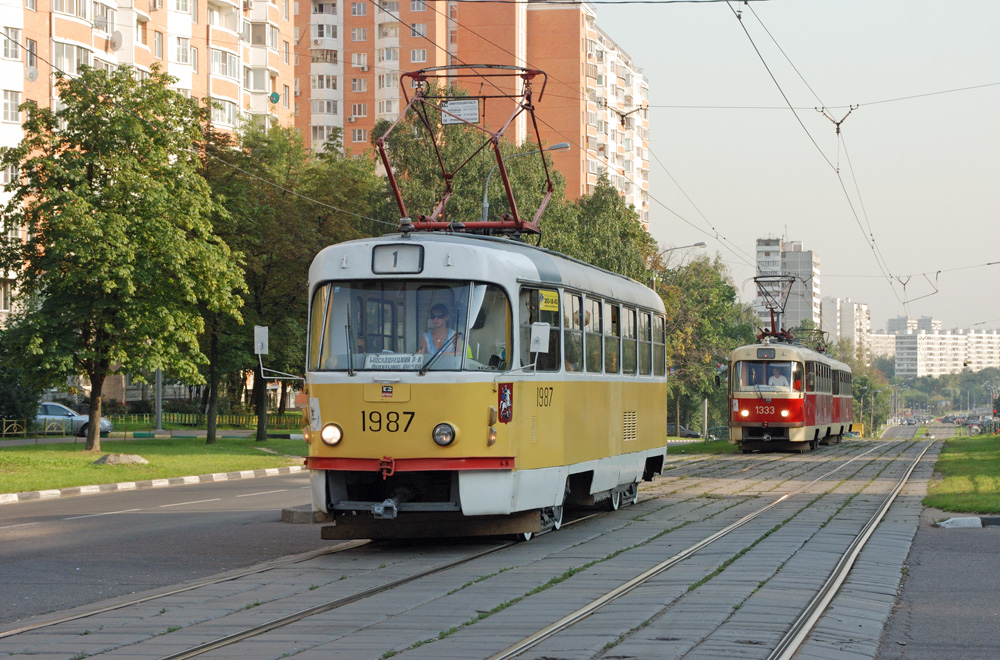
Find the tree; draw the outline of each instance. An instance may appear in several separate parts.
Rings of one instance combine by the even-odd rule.
[[[734,348],[754,341],[757,319],[751,307],[740,302],[725,265],[718,255],[714,260],[705,255],[673,269],[667,269],[657,254],[651,264],[655,277],[656,290],[664,300],[667,316],[667,359],[671,368],[670,387],[674,400],[677,422],[682,423],[698,410],[703,399],[710,398],[712,421],[724,425],[726,418],[726,390],[715,385],[715,377],[720,374],[719,367],[727,363],[729,354]]]
[[[206,342],[209,353],[214,356],[210,370],[209,442],[214,441],[215,395],[222,374],[233,369],[255,372],[252,400],[258,415],[258,440],[266,440],[266,378],[260,373],[260,363],[253,350],[252,326],[260,325],[269,327],[269,353],[264,359],[269,369],[298,374],[304,366],[309,266],[318,251],[329,244],[371,235],[374,225],[369,213],[378,184],[371,161],[340,156],[336,142],[327,142],[325,154],[315,157],[304,148],[300,134],[292,127],[273,126],[266,128],[248,122],[236,135],[214,135],[209,147],[212,158],[205,164],[204,174],[216,192],[223,196],[228,213],[217,218],[216,229],[232,246],[245,254],[243,274],[246,283],[244,312],[245,326],[213,321]]]
[[[31,382],[31,375],[23,366],[20,354],[13,349],[10,332],[0,331],[0,420],[33,420],[39,409],[39,403],[42,397],[42,388]]]
[[[19,168],[20,179],[6,188],[14,194],[2,210],[5,226],[27,228],[26,240],[11,239],[5,230],[0,248],[0,267],[15,272],[22,307],[13,320],[25,364],[51,383],[82,373],[91,381],[87,450],[100,450],[99,430],[102,390],[106,376],[116,369],[136,375],[161,368],[189,382],[199,382],[198,365],[205,362],[197,341],[204,325],[198,305],[236,318],[239,314],[241,281],[237,256],[213,233],[210,218],[226,214],[198,172],[199,158],[196,148],[209,114],[197,102],[167,88],[175,80],[156,69],[142,81],[125,65],[109,73],[83,67],[79,78],[56,77],[61,109],[54,111],[25,103],[24,139],[17,147],[0,150],[0,165]]]

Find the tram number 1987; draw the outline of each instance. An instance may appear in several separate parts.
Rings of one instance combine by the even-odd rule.
[[[547,407],[552,405],[553,397],[553,387],[540,387],[536,389],[536,407]]]
[[[386,431],[392,433],[401,431],[406,432],[409,428],[416,413],[407,411],[401,412],[391,411],[384,414],[380,411],[374,411],[362,411],[362,424],[361,428],[362,432],[377,432]]]

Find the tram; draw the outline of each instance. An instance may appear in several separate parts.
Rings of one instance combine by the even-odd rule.
[[[545,194],[532,217],[522,217],[499,145],[502,130],[527,113],[540,146],[531,84],[546,78],[540,70],[498,65],[456,65],[400,74],[400,85],[408,104],[398,119],[375,143],[401,216],[397,234],[328,246],[316,256],[310,270],[306,388],[308,401],[307,458],[314,512],[326,521],[323,538],[392,538],[512,533],[526,539],[536,532],[560,527],[565,506],[602,506],[611,509],[637,498],[639,482],[661,472],[666,456],[666,343],[664,305],[655,291],[628,278],[527,243],[523,237],[541,234],[538,223],[554,190],[542,149],[532,151],[541,158]],[[386,138],[411,110],[419,120],[406,131],[422,128],[440,170],[442,189],[433,211],[410,218]],[[445,217],[456,176],[479,153],[493,152],[507,207],[498,219]],[[437,139],[457,124],[485,139],[481,147],[451,171]],[[485,103],[496,103],[506,89],[517,89],[511,116],[496,133],[479,125]],[[456,98],[435,84],[457,82],[487,91]],[[491,81],[506,75],[512,82],[498,85]]]
[[[527,535],[560,525],[564,505],[603,505],[611,509],[636,498],[638,482],[661,472],[666,452],[665,308],[655,292],[633,280],[509,238],[457,233],[409,232],[333,245],[320,252],[311,266],[307,373],[309,468],[314,509],[335,524],[324,528],[324,538],[371,538],[509,533]]]
[[[792,342],[789,334],[764,332],[756,344],[741,346],[730,353],[728,366],[730,442],[739,446],[744,453],[760,450],[784,450],[807,451],[821,444],[839,443],[844,433],[852,430],[853,409],[852,374],[849,366],[822,353]]]

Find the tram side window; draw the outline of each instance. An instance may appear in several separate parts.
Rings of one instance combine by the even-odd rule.
[[[605,303],[604,348],[605,359],[604,368],[605,373],[619,373],[620,362],[619,357],[621,345],[621,329],[620,306],[610,303]]]
[[[564,366],[567,371],[583,371],[583,361],[583,301],[581,296],[565,294],[563,301],[565,362]]]
[[[525,366],[535,364],[538,371],[558,371],[561,365],[560,352],[560,329],[559,296],[558,291],[552,290],[526,288],[521,290],[519,304],[520,344],[521,365]],[[537,322],[548,323],[550,327],[548,352],[535,354],[529,351],[532,324]]]
[[[316,288],[313,297],[310,316],[309,341],[309,369],[320,369],[328,357],[331,349],[329,342],[323,342],[324,330],[328,312],[329,288],[327,283]]]
[[[651,375],[651,348],[652,344],[651,325],[651,316],[649,313],[641,312],[638,318],[639,322],[638,329],[638,369],[640,375]]]
[[[653,322],[653,370],[655,376],[664,376],[666,373],[666,353],[665,346],[666,342],[665,331],[665,319],[661,316],[655,316]]]
[[[838,396],[840,392],[840,381],[842,374],[840,371],[832,371],[832,395]]]
[[[602,304],[600,300],[588,298],[585,302],[585,344],[586,366],[587,371],[591,373],[601,373],[603,369],[602,336]]]
[[[636,374],[636,352],[637,348],[636,329],[636,310],[625,308],[622,312],[622,372],[628,374]]]
[[[472,319],[466,351],[467,355],[467,368],[483,370],[504,370],[508,368],[507,359],[511,352],[511,313],[508,299],[503,289],[491,284],[475,284],[473,288],[470,315]]]
[[[812,392],[816,391],[816,369],[818,365],[813,362],[806,362],[806,392]]]

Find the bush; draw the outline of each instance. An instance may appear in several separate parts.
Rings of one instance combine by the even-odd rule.
[[[131,414],[149,414],[155,412],[155,402],[152,400],[137,400],[135,401],[131,401],[127,403],[128,412]]]
[[[104,399],[102,402],[102,415],[106,416],[115,415],[121,415],[128,414],[129,408],[123,403],[116,399]]]
[[[204,413],[199,400],[176,399],[163,401],[163,411],[167,412],[187,414],[200,414]]]

